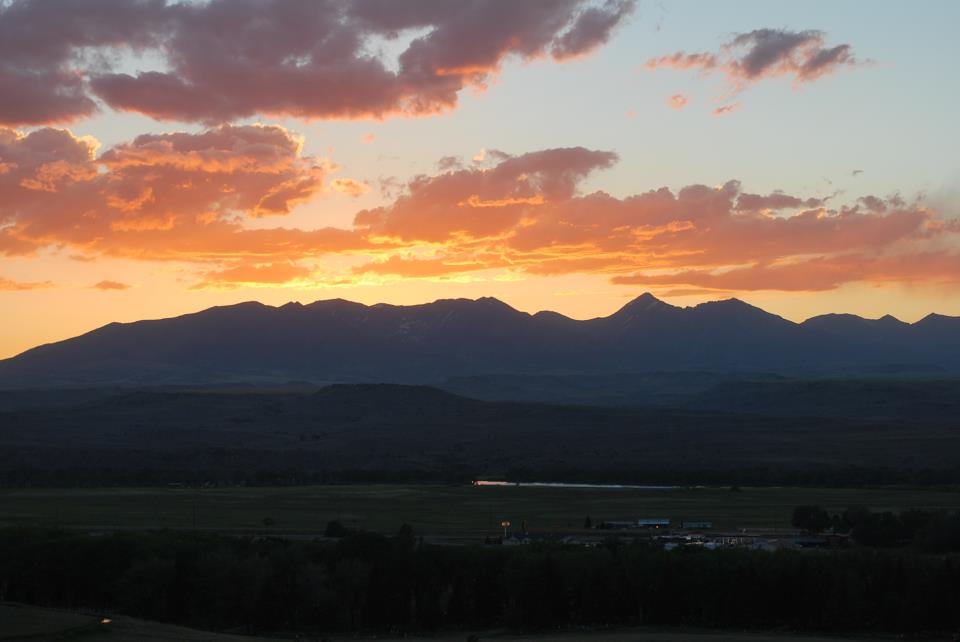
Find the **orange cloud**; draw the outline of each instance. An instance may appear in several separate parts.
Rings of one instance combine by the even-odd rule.
[[[576,147],[543,150],[515,156],[488,152],[481,164],[446,164],[446,172],[411,179],[388,205],[357,212],[352,228],[304,229],[249,226],[246,220],[266,214],[283,216],[298,202],[318,194],[329,164],[303,155],[297,137],[279,127],[224,127],[200,133],[140,137],[91,158],[91,143],[62,130],[40,129],[25,135],[0,129],[0,161],[13,169],[0,176],[0,253],[28,255],[43,249],[67,248],[76,256],[90,258],[102,255],[193,263],[204,273],[196,287],[236,287],[254,284],[317,283],[312,266],[337,255],[350,255],[338,268],[343,283],[370,273],[410,278],[433,278],[494,270],[500,275],[604,274],[615,282],[707,289],[829,289],[850,281],[954,282],[956,251],[948,249],[960,228],[958,221],[944,218],[918,201],[868,195],[834,204],[838,196],[800,196],[777,191],[764,194],[747,192],[736,180],[718,186],[690,185],[676,191],[664,187],[621,198],[584,188],[589,176],[616,163],[616,153]],[[22,183],[40,172],[51,189],[31,189]]]
[[[348,178],[336,178],[331,183],[331,187],[336,191],[352,197],[358,197],[370,191],[370,187],[368,184]]]
[[[505,198],[490,200],[483,200],[478,195],[474,194],[465,200],[458,203],[458,207],[473,207],[477,208],[500,207],[505,207],[513,205],[541,205],[546,203],[542,194],[538,194],[528,197],[521,197]]]
[[[675,94],[668,99],[668,105],[672,108],[676,110],[681,110],[688,104],[688,100],[686,96],[682,94]]]
[[[639,283],[730,290],[754,288],[763,279],[764,287],[791,289],[804,287],[802,265],[821,268],[808,289],[834,288],[846,281],[921,280],[923,273],[938,281],[949,274],[953,254],[929,255],[932,246],[960,230],[956,222],[944,220],[918,202],[911,204],[896,196],[884,199],[869,195],[832,209],[826,206],[831,197],[801,197],[778,191],[762,195],[742,190],[738,180],[715,187],[692,185],[675,192],[662,188],[620,199],[602,192],[579,194],[580,183],[594,170],[609,166],[615,158],[580,148],[543,151],[507,159],[490,168],[451,171],[432,177],[419,177],[407,186],[407,193],[389,206],[358,213],[355,226],[370,236],[390,238],[409,247],[429,245],[433,250],[429,259],[389,250],[355,271],[410,277],[430,277],[493,269],[541,275],[591,273],[608,274],[615,283]],[[857,260],[864,263],[885,256],[885,270],[854,269]],[[912,256],[920,257],[914,268],[908,268]],[[473,203],[498,207],[464,207]],[[836,267],[827,279],[827,265]]]
[[[125,290],[133,287],[128,284],[110,280],[103,280],[90,287],[102,290]]]
[[[539,151],[505,159],[491,168],[475,168],[450,171],[435,177],[420,177],[408,184],[408,193],[399,197],[391,206],[362,211],[355,216],[355,226],[373,237],[395,238],[404,241],[431,241],[442,242],[457,234],[474,238],[496,235],[519,224],[534,209],[541,208],[543,201],[570,199],[582,179],[597,169],[611,166],[618,156],[611,152],[594,151],[579,147]],[[472,198],[474,203],[500,203],[497,207],[469,207]]]
[[[53,3],[40,0],[0,4],[0,124],[15,126],[66,122],[89,116],[98,109],[94,96],[114,109],[143,113],[158,119],[221,123],[261,113],[301,118],[380,118],[394,114],[427,115],[454,108],[464,87],[483,87],[508,58],[532,60],[549,56],[558,63],[585,55],[602,45],[634,9],[634,0],[611,0],[598,5],[582,0],[509,3],[493,0],[464,3],[436,3],[431,1],[326,3],[273,0],[251,3],[216,0],[200,3],[162,1],[140,2]],[[145,52],[160,59],[164,71],[120,72],[114,66],[117,51]],[[395,58],[373,53],[378,40],[396,40],[399,34],[420,32]]]
[[[107,150],[98,158],[92,158],[93,142],[64,130],[40,129],[25,135],[0,128],[0,161],[15,168],[0,176],[0,254],[30,254],[47,247],[70,246],[86,257],[102,254],[135,258],[216,261],[240,257],[309,256],[331,250],[343,251],[372,245],[352,232],[339,229],[249,229],[243,226],[243,217],[282,216],[319,192],[329,163],[301,155],[301,141],[285,129],[273,126],[224,126],[203,132],[145,135]],[[45,190],[33,189],[31,181],[44,182]]]
[[[15,281],[4,277],[0,277],[0,291],[22,291],[54,287],[53,283],[49,281],[37,282],[25,282]]]

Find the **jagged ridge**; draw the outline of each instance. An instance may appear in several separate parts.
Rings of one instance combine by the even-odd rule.
[[[599,373],[665,370],[765,371],[769,372],[826,371],[901,366],[960,372],[960,318],[931,315],[911,325],[887,316],[873,321],[850,315],[822,315],[797,324],[733,298],[680,308],[644,293],[608,317],[578,321],[553,312],[523,313],[494,298],[441,300],[418,306],[366,305],[338,299],[274,307],[255,302],[217,307],[173,318],[110,324],[76,338],[35,348],[0,363],[0,387],[20,387],[59,385],[192,383],[251,381],[376,382],[431,383],[455,376],[504,373]]]

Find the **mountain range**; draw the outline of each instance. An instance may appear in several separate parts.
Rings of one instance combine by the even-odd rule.
[[[217,307],[173,318],[110,324],[75,338],[34,348],[0,363],[0,387],[11,388],[88,385],[139,385],[225,383],[350,382],[439,383],[451,378],[498,375],[607,375],[625,372],[697,371],[794,374],[836,374],[874,372],[960,373],[960,318],[932,314],[911,325],[888,316],[873,320],[845,314],[828,314],[795,323],[733,298],[689,307],[676,307],[644,293],[610,316],[578,321],[554,312],[523,313],[494,298],[439,300],[428,304],[405,306],[381,304],[369,306],[339,299],[274,307],[255,302]]]

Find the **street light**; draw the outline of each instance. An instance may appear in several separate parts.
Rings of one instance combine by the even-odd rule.
[[[502,522],[501,520],[501,525],[503,528],[503,537],[506,538],[507,536],[507,529],[511,524],[511,522],[507,520],[503,520]]]

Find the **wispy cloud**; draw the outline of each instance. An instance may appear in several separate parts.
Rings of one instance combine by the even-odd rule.
[[[833,290],[849,282],[930,284],[934,283],[960,285],[960,254],[945,251],[935,252],[923,252],[887,255],[870,253],[852,253],[779,263],[759,263],[727,270],[685,270],[673,273],[657,274],[640,274],[614,277],[614,283],[646,286],[682,285],[734,291],[770,290],[793,291],[816,291]]]
[[[689,100],[685,95],[681,94],[673,94],[668,100],[668,105],[672,108],[676,110],[680,110],[687,106]]]
[[[50,281],[34,282],[25,282],[13,280],[0,276],[0,291],[21,291],[41,289],[55,287],[54,283]]]
[[[370,191],[371,188],[369,184],[354,179],[346,178],[336,178],[331,182],[331,186],[334,191],[353,197],[358,197]]]
[[[648,60],[644,66],[650,70],[669,68],[677,70],[695,70],[704,75],[722,74],[727,82],[727,88],[720,98],[728,98],[765,79],[781,77],[791,78],[795,86],[810,83],[844,68],[852,68],[862,63],[855,58],[850,44],[828,45],[824,33],[816,30],[794,31],[783,29],[759,29],[749,32],[737,34],[716,52],[689,53],[682,51]],[[739,103],[715,108],[714,115],[721,115],[739,107]]]
[[[733,112],[737,110],[742,106],[740,102],[720,106],[716,108],[712,112],[714,116],[722,116]]]
[[[307,278],[312,272],[310,268],[290,262],[262,263],[245,262],[226,269],[209,271],[204,274],[201,281],[195,284],[192,289],[214,288],[229,289],[243,286],[260,285],[278,285],[301,279]]]

